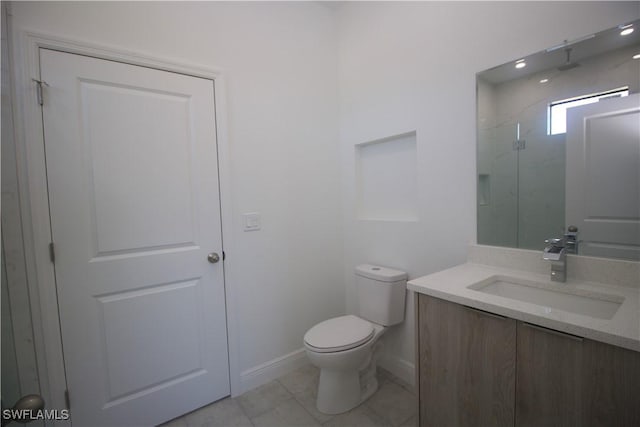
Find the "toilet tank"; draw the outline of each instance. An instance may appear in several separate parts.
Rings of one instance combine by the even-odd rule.
[[[374,265],[365,264],[355,267],[356,283],[360,317],[380,325],[388,326],[404,322],[407,274],[401,271]]]

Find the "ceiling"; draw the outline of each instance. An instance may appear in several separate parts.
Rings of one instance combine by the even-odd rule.
[[[546,70],[554,70],[558,67],[567,64],[566,48],[570,48],[570,62],[579,62],[604,53],[638,44],[638,53],[640,53],[640,20],[625,24],[632,24],[636,31],[626,36],[620,36],[621,28],[617,27],[571,41],[562,42],[554,46],[523,58],[519,58],[515,60],[479,73],[477,76],[490,83],[497,84],[523,77]],[[515,69],[515,61],[525,59],[526,67],[519,69]]]

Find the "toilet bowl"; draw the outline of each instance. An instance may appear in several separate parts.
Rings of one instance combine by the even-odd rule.
[[[377,380],[375,374],[375,362],[373,349],[378,343],[378,339],[384,332],[386,328],[351,315],[336,318],[330,319],[315,326],[306,333],[304,342],[307,355],[312,364],[320,368],[320,375],[317,404],[317,408],[321,412],[329,414],[336,414],[348,411],[365,400],[377,390]]]
[[[320,376],[316,406],[321,413],[336,414],[348,411],[366,400],[377,390],[378,384],[376,376],[376,354],[381,345],[379,339],[390,325],[401,323],[404,319],[404,313],[406,286],[406,273],[387,268],[369,265],[360,265],[356,270],[360,316],[348,315],[325,320],[309,329],[304,337],[305,351],[311,363],[320,369]]]

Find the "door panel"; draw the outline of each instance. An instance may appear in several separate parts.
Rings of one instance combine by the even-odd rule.
[[[223,265],[207,263],[207,253],[222,251],[214,113],[213,81],[153,69],[43,49],[40,53],[42,79],[47,83],[43,111],[52,232],[56,251],[56,277],[67,380],[72,406],[72,422],[77,425],[153,425],[175,417],[228,395],[229,385]]]
[[[189,97],[137,88],[125,88],[103,83],[80,81],[81,101],[84,107],[82,129],[84,140],[92,159],[88,179],[92,180],[92,217],[96,242],[95,255],[101,256],[124,252],[130,253],[166,247],[194,245],[196,212],[190,188],[193,170],[191,155],[194,142],[190,130]],[[141,120],[138,113],[144,111],[149,121]],[[170,172],[171,180],[163,179]],[[140,159],[149,159],[141,165]],[[174,141],[185,141],[181,145]]]
[[[108,373],[109,396],[111,400],[196,372],[201,374],[202,360],[202,349],[199,343],[199,332],[203,327],[196,313],[189,308],[198,306],[198,281],[189,281],[115,294],[96,298],[100,303],[100,311],[102,316],[101,329],[103,336],[102,348]],[[173,336],[171,340],[164,339],[168,331]],[[147,307],[143,312],[139,307]],[[170,317],[165,314],[174,312]]]
[[[581,240],[580,253],[586,255],[625,258],[640,261],[640,94],[633,94],[626,97],[611,99],[567,110],[567,140],[566,205],[567,225],[579,226]]]

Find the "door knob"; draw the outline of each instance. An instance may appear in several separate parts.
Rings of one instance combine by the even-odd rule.
[[[217,263],[220,259],[219,255],[217,253],[213,252],[211,253],[209,253],[207,257],[208,262],[213,263]]]
[[[39,419],[34,417],[38,411],[43,410],[45,406],[45,402],[41,396],[36,394],[33,394],[24,396],[18,400],[12,409],[13,412],[10,418],[5,418],[5,409],[3,405],[3,414],[1,422],[1,427],[5,426],[13,421],[24,424]]]

